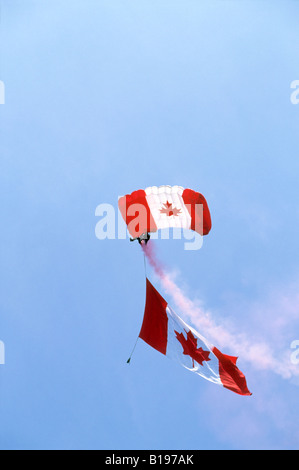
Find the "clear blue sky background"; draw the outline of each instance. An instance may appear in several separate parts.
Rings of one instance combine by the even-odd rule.
[[[139,341],[130,365],[125,364],[137,337],[143,316],[145,289],[143,258],[138,245],[127,240],[97,240],[95,209],[101,202],[116,205],[118,196],[150,185],[177,184],[203,192],[212,212],[213,229],[198,252],[185,252],[181,241],[157,242],[160,256],[170,269],[179,270],[178,281],[184,284],[191,298],[200,298],[219,324],[228,321],[239,331],[270,342],[273,349],[290,351],[291,341],[299,339],[298,316],[298,236],[299,105],[290,104],[291,82],[299,78],[298,63],[299,37],[299,5],[297,1],[85,0],[1,0],[1,77],[6,87],[6,104],[0,106],[1,132],[0,188],[1,204],[0,340],[5,343],[6,364],[0,366],[0,448],[7,449],[298,449],[298,378],[284,379],[273,371],[261,370],[239,357],[239,367],[246,375],[253,397],[240,397],[190,373]]]

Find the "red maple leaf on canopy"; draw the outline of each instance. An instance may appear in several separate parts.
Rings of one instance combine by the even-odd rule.
[[[201,348],[197,348],[197,338],[191,333],[190,329],[187,333],[187,337],[186,339],[183,333],[179,333],[175,331],[176,336],[178,340],[181,344],[183,348],[183,354],[191,357],[193,364],[194,368],[194,361],[198,362],[199,364],[203,366],[203,361],[210,361],[209,354],[211,353],[208,351],[206,351]]]
[[[181,213],[181,209],[174,208],[172,207],[172,203],[169,203],[168,201],[162,205],[164,205],[164,208],[160,209],[160,212],[165,214],[168,216],[177,216]]]

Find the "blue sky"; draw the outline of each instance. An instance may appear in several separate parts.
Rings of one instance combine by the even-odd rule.
[[[213,226],[200,251],[184,251],[182,241],[156,241],[159,255],[191,299],[199,299],[218,325],[225,325],[255,341],[264,341],[288,369],[291,341],[299,339],[298,304],[298,236],[299,106],[291,103],[291,82],[298,79],[298,1],[163,1],[1,0],[0,78],[6,85],[6,103],[0,106],[1,134],[0,185],[1,204],[0,339],[5,344],[6,364],[0,366],[0,448],[10,449],[298,449],[298,371],[288,378],[239,357],[239,367],[246,375],[253,397],[240,397],[193,375],[139,341],[130,365],[125,364],[141,327],[144,306],[145,286],[143,258],[138,245],[127,240],[97,240],[95,209],[101,202],[117,206],[117,196],[152,185],[177,184],[203,192],[210,206]]]

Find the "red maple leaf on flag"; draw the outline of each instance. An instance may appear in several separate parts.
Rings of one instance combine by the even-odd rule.
[[[160,212],[165,214],[168,216],[177,216],[181,213],[181,209],[174,208],[172,207],[172,203],[169,203],[168,201],[162,205],[164,205],[164,208],[160,209]]]
[[[193,362],[193,369],[194,367],[194,361],[198,362],[199,364],[203,366],[203,361],[210,361],[209,354],[211,353],[202,349],[201,347],[197,348],[197,338],[191,333],[190,329],[187,333],[187,337],[186,339],[183,333],[179,333],[175,331],[176,336],[178,340],[181,344],[183,348],[183,354],[190,356]]]

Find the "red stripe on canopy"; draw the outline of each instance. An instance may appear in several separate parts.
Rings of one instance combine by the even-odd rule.
[[[210,213],[207,202],[203,195],[197,192],[190,189],[184,189],[182,196],[184,202],[188,210],[191,217],[191,229],[203,235],[207,235],[211,229],[211,225],[212,226]],[[200,204],[202,207],[202,214],[200,208]]]
[[[146,194],[144,190],[137,190],[132,193],[127,195],[120,198],[118,202],[119,209],[126,224],[127,224],[129,233],[134,238],[139,238],[142,234],[157,231],[157,227],[153,218],[146,198]]]

